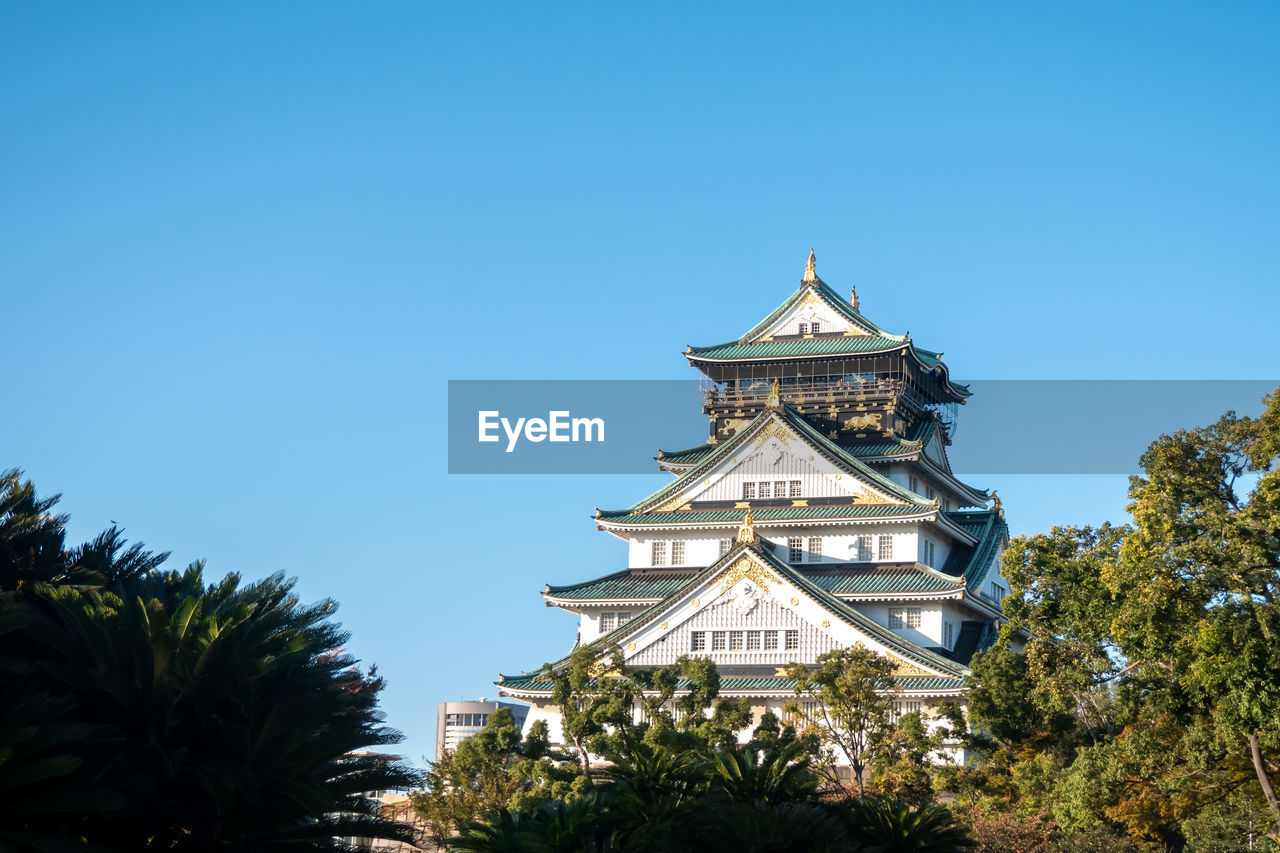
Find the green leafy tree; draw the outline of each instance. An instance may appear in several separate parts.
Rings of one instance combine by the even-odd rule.
[[[815,739],[819,746],[817,768],[832,785],[852,794],[837,770],[841,757],[851,769],[856,790],[860,797],[865,791],[865,773],[877,738],[891,726],[892,705],[894,689],[893,665],[887,658],[861,646],[831,650],[819,656],[813,669],[802,663],[793,663],[784,668],[784,673],[795,682],[795,694],[808,702],[790,702],[784,709],[803,726],[801,734]]]
[[[529,810],[549,800],[567,800],[584,792],[587,782],[572,757],[559,754],[549,747],[546,721],[536,721],[523,739],[510,710],[503,708],[490,714],[483,729],[462,741],[454,752],[447,751],[425,772],[422,790],[410,795],[411,806],[424,823],[433,842],[441,847],[462,826],[509,807],[519,810]]]
[[[414,785],[416,773],[369,749],[397,742],[400,735],[382,726],[376,698],[384,683],[339,650],[348,637],[331,621],[333,602],[303,605],[282,575],[244,586],[235,574],[207,584],[199,562],[178,573],[155,568],[162,557],[125,543],[114,529],[79,549],[64,547],[65,518],[51,513],[52,501],[38,499],[31,485],[8,475],[0,480],[0,576],[13,582],[0,592],[0,787],[0,844],[40,849],[172,850],[334,850],[339,835],[409,839],[409,827],[382,818],[368,791]]]

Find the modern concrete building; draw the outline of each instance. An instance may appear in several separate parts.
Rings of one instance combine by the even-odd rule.
[[[453,751],[461,741],[483,729],[487,722],[489,715],[502,708],[508,709],[512,714],[518,727],[523,728],[529,709],[527,705],[506,702],[490,701],[483,697],[478,700],[439,703],[437,707],[437,728],[435,757],[438,761],[446,750]]]

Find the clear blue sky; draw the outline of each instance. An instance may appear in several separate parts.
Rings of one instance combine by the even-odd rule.
[[[1280,7],[1272,3],[561,4],[353,3],[84,4],[11,2],[0,7],[0,285],[8,405],[0,424],[0,467],[20,466],[73,515],[73,535],[85,539],[115,519],[150,546],[254,578],[283,568],[309,598],[336,597],[356,654],[390,679],[383,704],[414,759],[432,750],[436,701],[493,694],[492,678],[560,656],[574,639],[573,616],[544,609],[538,590],[622,568],[624,545],[592,529],[591,508],[629,505],[660,477],[450,477],[445,474],[444,398],[447,378],[687,378],[683,346],[724,341],[746,329],[795,287],[812,245],[823,277],[840,291],[854,282],[872,319],[945,353],[957,378],[1264,378],[1277,374]],[[1123,477],[973,478],[1002,492],[1016,532],[1121,516]],[[691,446],[701,434],[654,435],[653,446]]]

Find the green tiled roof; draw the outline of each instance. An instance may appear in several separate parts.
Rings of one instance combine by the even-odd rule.
[[[976,592],[986,578],[994,561],[995,555],[1008,536],[1008,526],[999,512],[992,510],[979,511],[948,512],[945,516],[978,540],[972,548],[954,548],[942,570],[946,573],[964,577],[968,588]]]
[[[756,522],[790,520],[897,517],[925,513],[931,509],[931,505],[856,504],[858,505],[761,508],[752,508]],[[628,510],[612,511],[601,511],[595,519],[624,524],[659,524],[741,522],[744,510],[740,509],[689,511],[676,512],[634,513]]]
[[[875,512],[868,513],[864,507],[878,508],[881,515],[890,516],[930,511],[934,505],[921,502],[920,497],[871,468],[850,454],[814,427],[790,405],[783,404],[780,411],[768,409],[762,411],[746,426],[727,441],[717,445],[693,467],[686,470],[665,486],[625,510],[599,511],[596,519],[620,520],[624,516],[640,515],[682,490],[721,460],[732,456],[739,447],[751,439],[759,425],[778,411],[778,415],[785,424],[805,439],[813,449],[841,469],[893,498],[907,502],[911,506],[904,508],[876,505],[851,506],[843,508],[849,515],[830,514],[820,515],[816,511],[835,509],[819,507],[806,508],[815,512],[814,517],[875,517]],[[695,519],[699,513],[659,513],[660,518],[638,520],[633,523],[652,523],[663,520],[678,522],[717,521],[721,518]],[[793,508],[782,510],[760,510],[756,517],[766,520],[765,512],[785,512]],[[776,517],[782,519],[804,517],[792,514]]]
[[[823,590],[837,595],[934,592],[959,589],[963,582],[962,578],[946,578],[932,571],[908,567],[885,568],[860,566],[843,566],[826,569],[809,569],[793,568]],[[573,600],[612,599],[646,599],[663,598],[684,588],[693,580],[696,570],[684,572],[657,572],[646,570],[624,570],[592,580],[565,586],[549,586],[544,595],[555,598]]]
[[[795,692],[795,680],[779,676],[739,677],[729,676],[720,678],[720,692],[748,691]],[[963,687],[963,682],[957,678],[910,676],[895,677],[895,685],[902,690],[949,690]],[[553,684],[536,674],[503,675],[498,683],[501,687],[531,691],[550,691]],[[687,689],[692,683],[682,678],[677,684],[677,689]]]
[[[659,456],[655,458],[660,462],[669,463],[680,465],[693,464],[699,461],[715,450],[718,445],[707,443],[702,445],[682,450],[668,452],[659,450]]]
[[[947,371],[939,353],[917,347],[906,335],[893,335],[868,319],[823,281],[819,279],[814,282],[805,282],[765,318],[737,340],[705,347],[690,347],[686,355],[693,360],[744,360],[865,354],[889,350],[906,345],[928,371],[937,368]],[[867,334],[825,338],[819,337],[788,340],[754,341],[810,290],[831,308]],[[971,396],[967,386],[960,385],[947,378],[948,387],[960,397]]]
[[[804,339],[762,341],[744,344],[734,341],[703,347],[690,347],[687,354],[697,359],[712,360],[766,359],[799,356],[814,356],[871,353],[900,348],[904,345],[904,339],[884,337],[875,334]]]
[[[689,586],[700,585],[720,572],[722,568],[748,550],[761,559],[780,576],[786,579],[822,605],[831,615],[879,642],[903,658],[958,678],[966,672],[965,667],[947,658],[919,646],[894,633],[811,581],[772,554],[770,549],[763,549],[756,546],[739,544],[689,581]],[[603,646],[620,642],[652,621],[667,610],[676,592],[638,612],[632,619],[594,641],[591,646]],[[563,666],[568,660],[563,658],[552,666]]]
[[[603,577],[575,584],[562,586],[549,586],[544,595],[568,599],[660,598],[681,590],[695,576],[696,570],[681,573],[663,572],[634,572],[630,570],[624,570]]]

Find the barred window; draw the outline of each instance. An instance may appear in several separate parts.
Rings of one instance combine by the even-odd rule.
[[[820,331],[820,322],[814,321],[811,325],[811,330],[812,334],[818,334]]]
[[[726,646],[726,631],[716,631],[712,633],[712,642],[711,646],[712,650],[725,650]]]
[[[808,324],[803,322],[798,324],[799,334],[803,335],[808,333]]]
[[[746,638],[745,648],[748,650],[759,650],[761,647],[761,631],[747,631],[745,640]]]
[[[953,648],[954,630],[954,625],[950,622],[946,622],[943,627],[943,646],[948,649]]]
[[[731,550],[733,539],[719,539],[719,555],[722,556],[726,555]]]
[[[706,651],[706,633],[701,631],[691,632],[691,651]]]
[[[901,700],[893,702],[891,715],[891,720],[896,723],[907,714],[921,711],[922,707],[922,703],[918,700]]]
[[[778,647],[778,631],[765,631],[763,634],[763,648],[766,650],[776,650]]]
[[[785,630],[784,648],[789,651],[798,649],[799,645],[799,630]]]
[[[924,538],[922,545],[922,562],[929,567],[935,567],[935,542]]]
[[[790,484],[789,496],[793,498],[798,498],[802,496],[802,481],[792,480]]]
[[[744,643],[743,631],[730,631],[728,638],[728,650],[742,650]]]
[[[630,612],[618,612],[618,625],[620,626],[629,622],[632,618],[634,614]]]
[[[756,498],[756,484],[753,482],[743,482],[743,500],[750,500]]]
[[[614,612],[604,612],[600,614],[599,621],[600,632],[603,634],[612,631],[617,625],[617,614]]]
[[[652,541],[651,565],[656,566],[666,565],[667,559],[667,543],[664,541]]]
[[[881,560],[888,560],[892,559],[893,553],[893,540],[891,535],[880,535],[878,543],[878,558]]]
[[[809,559],[810,562],[822,562],[823,558],[822,549],[822,537],[811,537],[808,539]]]
[[[761,499],[769,499],[771,496],[771,482],[767,481],[757,483],[758,493],[758,497]]]
[[[868,535],[859,535],[856,540],[856,559],[861,562],[866,562],[871,560],[871,546],[872,538]]]
[[[672,541],[671,552],[671,561],[672,565],[683,565],[685,562],[685,542],[681,540]]]
[[[802,541],[801,537],[790,537],[787,539],[789,552],[789,561],[793,563],[800,562],[803,554]]]
[[[905,628],[919,628],[921,624],[921,608],[889,608],[889,627],[898,629]]]

